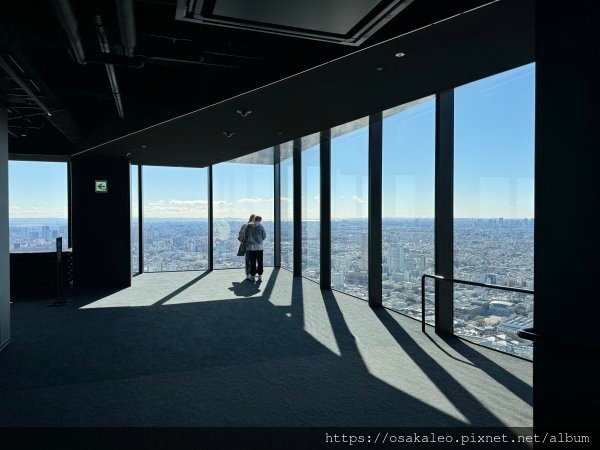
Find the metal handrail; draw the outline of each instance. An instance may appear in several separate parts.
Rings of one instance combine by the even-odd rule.
[[[422,332],[425,332],[425,288],[426,284],[425,281],[427,277],[435,280],[481,287],[506,291],[528,294],[534,294],[534,291],[530,290],[509,287],[476,282],[444,277],[439,275],[423,274],[421,280],[421,288],[422,324]]]

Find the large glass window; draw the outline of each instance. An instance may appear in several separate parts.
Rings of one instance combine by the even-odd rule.
[[[208,223],[207,168],[190,168],[143,166],[143,228],[144,250],[144,272],[151,272],[189,270],[206,270],[208,266]]]
[[[421,276],[425,273],[434,274],[434,187],[435,165],[435,97],[429,97],[383,112],[382,227],[382,252],[383,260],[382,281],[383,305],[415,318],[421,319]],[[433,307],[434,293],[433,284],[427,290],[428,309],[426,318],[428,322],[434,323],[434,312]]]
[[[293,142],[289,142],[284,144],[280,145],[280,159],[281,219],[281,266],[293,271],[293,248],[294,230],[293,221],[294,217],[293,212]]]
[[[264,266],[274,266],[273,222],[274,202],[274,188],[273,147],[214,166],[213,171],[214,259],[214,269],[239,268],[245,266],[244,257],[237,257],[237,251],[239,246],[238,235],[241,226],[248,221],[249,215],[256,214],[263,218],[262,222],[267,235],[264,245]]]
[[[320,171],[320,133],[316,133],[301,139],[301,174],[302,178],[301,187],[302,192],[301,196],[302,200],[302,275],[315,280],[319,280],[320,272]]]
[[[454,273],[457,278],[492,284],[533,289],[534,215],[534,64],[530,64],[455,89],[454,246]],[[516,334],[519,328],[533,326],[533,296],[457,285],[454,296],[454,333],[491,347],[532,359],[532,347],[530,342],[521,340]]]
[[[11,253],[51,252],[56,250],[56,237],[62,237],[63,250],[68,249],[68,164],[61,162],[9,161],[9,244]]]
[[[140,272],[139,267],[139,202],[138,165],[131,165],[131,175],[130,177],[131,189],[131,262],[132,274],[136,274]]]
[[[333,288],[362,298],[368,298],[368,150],[368,117],[336,127],[331,130],[331,209],[332,213],[331,232],[331,267]]]

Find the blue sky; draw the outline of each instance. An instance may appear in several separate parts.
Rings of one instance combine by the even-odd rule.
[[[455,217],[482,217],[533,218],[534,134],[534,64],[530,64],[455,89]],[[433,98],[416,103],[401,111],[389,110],[383,125],[383,217],[433,217],[433,191],[435,132],[435,102]],[[193,168],[144,167],[144,213],[146,217],[194,218],[207,216],[207,170]],[[214,218],[245,218],[254,211],[270,221],[273,213],[273,166],[261,164],[224,163],[214,167]],[[66,188],[66,164],[11,161],[9,167],[9,204],[11,217],[66,217],[67,207]],[[366,217],[368,209],[367,170],[368,129],[363,127],[332,138],[332,213],[334,219]],[[303,176],[305,183],[303,194],[304,219],[318,219],[319,202],[318,145],[304,150]],[[289,199],[283,189],[284,200]]]
[[[207,168],[190,168],[143,166],[143,187],[144,191],[143,206],[144,217],[151,218],[157,217],[176,218],[192,218],[207,217],[208,205]]]
[[[67,163],[45,162],[9,161],[9,218],[67,218]]]
[[[535,65],[531,64],[457,88],[455,94],[455,217],[481,217],[534,218],[534,147]]]

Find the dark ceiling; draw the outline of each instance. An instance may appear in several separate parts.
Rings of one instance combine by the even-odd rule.
[[[154,165],[203,166],[236,158],[249,153],[333,127],[507,70],[530,63],[534,60],[533,0],[504,0],[414,32],[394,38],[282,80],[89,149],[84,150],[87,155],[99,154],[129,157],[133,163]],[[244,118],[237,112],[245,110],[253,111]],[[404,57],[395,57],[402,52]]]
[[[177,0],[138,0],[132,2],[135,48],[128,50],[123,46],[117,11],[119,4],[127,6],[127,1],[39,0],[3,0],[0,4],[0,63],[13,72],[53,115],[48,116],[26,91],[0,67],[0,102],[9,110],[9,149],[11,153],[32,154],[70,155],[126,134],[248,91],[401,34],[485,4],[490,0],[459,0],[448,2],[433,0],[415,0],[359,47],[251,31],[246,31],[174,20]],[[77,27],[86,64],[79,63],[57,12],[61,7],[71,8]],[[113,63],[124,118],[119,117],[105,62]],[[107,45],[101,52],[96,15],[100,17]]]

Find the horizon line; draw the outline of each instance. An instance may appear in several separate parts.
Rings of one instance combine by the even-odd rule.
[[[496,220],[500,219],[505,220],[535,220],[534,217],[497,217],[454,217],[455,220]],[[44,217],[10,217],[9,220],[68,220],[68,217]],[[164,217],[157,216],[153,217],[144,217],[144,219],[180,220],[191,220],[206,219],[209,217]],[[435,217],[403,216],[401,217],[382,217],[382,220],[389,219],[403,219],[412,220],[416,219],[435,220]],[[368,218],[352,217],[336,218],[332,217],[331,220],[369,220]],[[238,220],[245,221],[245,218],[233,217],[212,218],[215,220]],[[320,219],[304,219],[301,221],[320,221]],[[279,221],[292,221],[294,219],[283,219]],[[274,219],[263,219],[263,221],[274,221]],[[132,217],[133,220],[136,217]]]

